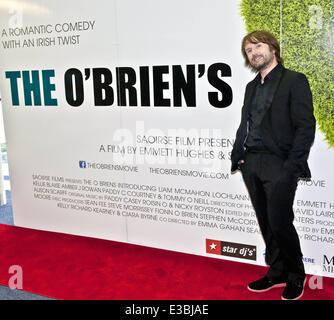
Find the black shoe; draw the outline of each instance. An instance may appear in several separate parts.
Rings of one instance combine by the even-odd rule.
[[[284,300],[297,300],[301,298],[304,292],[304,288],[306,281],[306,276],[304,279],[300,279],[293,281],[295,282],[289,281],[287,284],[287,285],[283,291],[281,299]]]
[[[270,279],[266,276],[262,278],[253,282],[249,283],[247,287],[248,289],[249,290],[253,292],[264,292],[274,288],[284,287],[286,285],[286,281],[283,279],[278,279],[276,280]]]

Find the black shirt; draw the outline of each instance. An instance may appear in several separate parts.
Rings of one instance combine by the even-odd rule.
[[[249,117],[248,122],[248,133],[245,145],[248,150],[263,151],[267,151],[262,141],[262,135],[260,125],[266,111],[266,101],[270,90],[275,81],[274,80],[278,77],[281,72],[283,68],[281,64],[278,64],[275,68],[268,73],[264,79],[264,83],[261,83],[261,77],[259,73],[256,86],[254,93],[251,104]]]

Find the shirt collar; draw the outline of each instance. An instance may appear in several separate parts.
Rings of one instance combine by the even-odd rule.
[[[279,64],[274,67],[266,76],[264,79],[264,82],[268,81],[266,80],[271,80],[276,78],[283,69],[284,68],[282,64],[279,63]],[[259,82],[261,82],[261,76],[260,72],[259,72],[256,77],[256,81]]]
[[[279,73],[283,68],[282,64],[279,63],[279,64],[272,69],[267,75],[265,78],[265,80],[267,79],[271,80],[276,78]]]

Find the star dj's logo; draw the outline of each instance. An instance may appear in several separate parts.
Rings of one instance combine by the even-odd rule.
[[[256,260],[256,246],[251,245],[247,244],[238,243],[223,241],[214,240],[210,239],[206,239],[206,253],[226,256],[239,258],[243,259]]]
[[[208,239],[206,239],[206,252],[208,253],[221,255],[221,241],[214,240]]]

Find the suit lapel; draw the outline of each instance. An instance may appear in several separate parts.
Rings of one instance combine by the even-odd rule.
[[[262,120],[262,127],[267,127],[268,124],[270,128],[270,120],[268,120],[268,111],[270,110],[275,94],[278,89],[285,72],[284,66],[278,75],[275,79],[273,84],[269,90],[265,105],[266,111],[264,116]],[[245,120],[246,131],[245,136],[245,142],[248,134],[249,127],[248,129],[248,121],[250,113],[252,99],[254,95],[257,83],[260,79],[260,74],[258,74],[254,80],[249,84],[249,87],[246,93],[245,106],[246,107],[244,120]],[[281,155],[281,152],[274,142],[272,138],[270,133],[270,129],[268,129],[263,137],[264,140],[268,140],[267,145],[272,147],[270,149],[274,150],[274,153]]]
[[[247,91],[245,102],[245,104],[247,112],[247,118],[248,120],[250,110],[250,106],[251,106],[252,99],[254,95],[257,82],[258,80],[259,82],[260,74],[258,74],[251,83],[250,82],[249,89]]]
[[[267,99],[265,105],[266,113],[271,106],[274,98],[275,94],[276,93],[285,71],[285,70],[284,66],[281,71],[280,71],[275,79],[273,84],[270,89],[268,93]],[[258,74],[254,80],[250,83],[250,86],[246,96],[246,100],[245,103],[248,114],[249,114],[251,102],[254,95],[257,82],[258,81],[260,80],[260,74]]]
[[[272,86],[268,94],[268,95],[265,108],[266,108],[266,112],[262,120],[261,124],[263,136],[262,136],[264,144],[273,152],[278,155],[283,159],[285,159],[285,156],[279,148],[276,143],[272,135],[272,128],[270,112],[269,112],[272,105],[273,100],[278,89],[281,81],[285,73],[285,68],[283,68],[278,75],[274,81],[275,81]]]
[[[268,95],[266,100],[265,107],[266,113],[267,113],[271,106],[276,92],[282,79],[285,70],[286,69],[282,68],[277,75],[277,76],[274,80],[274,82],[271,87],[269,91],[268,90]]]

